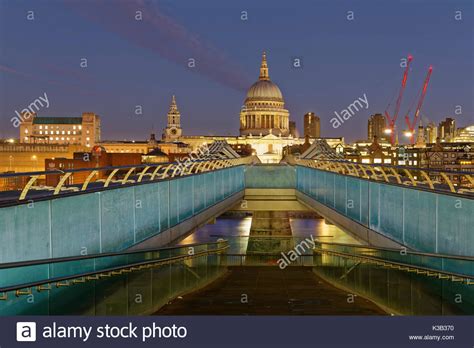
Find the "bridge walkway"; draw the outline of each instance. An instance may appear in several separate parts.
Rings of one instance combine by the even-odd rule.
[[[277,267],[259,266],[231,266],[225,275],[202,289],[175,299],[154,314],[159,315],[217,315],[221,314],[232,315],[386,315],[387,313],[370,301],[358,296],[354,297],[350,294],[333,286],[315,274],[311,267],[295,266],[282,270]]]

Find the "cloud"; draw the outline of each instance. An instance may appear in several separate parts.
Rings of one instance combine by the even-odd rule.
[[[94,1],[86,1],[66,0],[67,5],[82,16],[136,45],[154,52],[163,58],[193,72],[200,74],[225,86],[244,92],[252,82],[247,73],[221,50],[215,47],[187,29],[172,18],[162,12],[156,2],[140,0],[117,0],[113,2],[100,0]],[[189,59],[195,59],[195,67],[188,68]],[[137,11],[141,11],[142,20],[136,20]]]

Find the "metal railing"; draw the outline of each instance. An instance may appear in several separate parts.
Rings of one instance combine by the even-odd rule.
[[[237,254],[225,253],[225,259],[224,264],[227,266],[280,266],[279,260],[282,260],[282,254],[272,253],[255,253],[245,254],[241,253]],[[314,266],[313,261],[313,254],[303,254],[298,256],[295,260],[287,263],[288,266],[307,266],[311,267]]]
[[[474,257],[466,256],[436,254],[413,251],[402,248],[398,249],[339,243],[321,242],[317,241],[314,251],[317,254],[322,254],[333,255],[363,263],[368,263],[380,266],[399,270],[435,278],[450,280],[454,282],[461,282],[468,285],[474,285]]]
[[[13,292],[16,297],[24,295],[31,295],[35,288],[39,292],[52,290],[52,286],[59,288],[124,274],[143,270],[192,259],[207,255],[224,253],[229,247],[227,241],[219,241],[210,243],[198,244],[191,244],[179,247],[153,249],[116,253],[106,253],[93,255],[10,263],[0,264],[0,300],[8,300],[8,294]]]
[[[113,185],[122,185],[139,184],[143,182],[157,181],[169,178],[179,177],[251,163],[255,159],[252,157],[245,157],[236,159],[227,159],[205,160],[182,162],[163,163],[154,165],[150,164],[139,165],[87,168],[64,170],[57,169],[38,172],[14,173],[0,174],[0,181],[8,179],[26,177],[24,186],[17,190],[3,191],[4,200],[0,197],[0,201],[5,200],[14,201],[24,201],[31,191],[39,191],[48,192],[55,196],[65,193],[78,192],[84,192],[92,188],[107,188]],[[57,184],[53,186],[36,185],[40,178],[44,178],[49,175],[59,175],[59,179]],[[88,172],[88,174],[84,181],[78,184],[67,184],[68,180],[73,178],[74,174]],[[98,179],[100,171],[105,173],[103,179]],[[19,195],[15,194],[9,196],[4,192],[10,192],[17,193],[20,191]]]
[[[399,166],[384,164],[365,164],[353,162],[345,160],[320,160],[298,159],[296,164],[316,169],[333,172],[365,179],[380,181],[392,184],[401,185],[405,185],[437,191],[447,191],[454,193],[469,195],[474,195],[474,172],[440,170],[429,168],[423,168],[404,166]],[[465,181],[458,184],[453,182],[449,177],[455,175],[465,179]],[[436,176],[440,176],[442,181],[438,181],[431,178],[429,174],[436,174]]]

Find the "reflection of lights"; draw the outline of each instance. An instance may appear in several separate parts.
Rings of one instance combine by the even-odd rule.
[[[32,160],[36,160],[37,158],[36,154],[35,156],[34,154],[31,158]]]
[[[191,234],[179,243],[179,245],[194,244],[198,243],[197,233],[193,233]]]
[[[238,228],[239,235],[249,235],[252,221],[252,217],[246,217],[242,219],[240,219],[237,229]]]

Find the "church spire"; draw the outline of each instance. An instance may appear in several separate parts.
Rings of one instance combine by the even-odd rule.
[[[181,136],[182,132],[180,118],[181,115],[177,106],[175,95],[173,95],[172,98],[167,116],[167,125],[164,130],[162,138],[166,141],[175,141]]]
[[[267,63],[266,56],[266,52],[264,51],[262,55],[262,61],[260,69],[260,73],[259,80],[269,80],[269,76]]]
[[[175,95],[172,95],[172,99],[169,109],[170,112],[179,112],[177,106]]]

